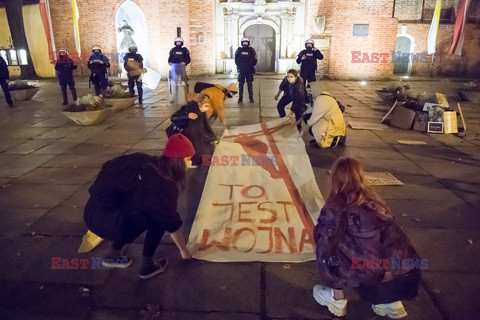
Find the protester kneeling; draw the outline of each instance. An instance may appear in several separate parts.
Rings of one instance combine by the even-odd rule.
[[[314,230],[316,249],[316,259],[318,270],[326,286],[316,285],[313,290],[313,297],[320,304],[327,307],[330,312],[339,317],[346,315],[347,300],[343,289],[352,287],[361,298],[372,304],[373,311],[379,315],[397,319],[407,315],[401,301],[414,298],[418,292],[421,275],[420,269],[425,269],[428,263],[428,259],[420,259],[412,244],[400,227],[396,224],[387,205],[365,182],[363,168],[359,161],[352,158],[341,158],[334,164],[329,183],[330,187],[329,193]]]
[[[342,112],[336,99],[326,92],[322,92],[314,101],[312,113],[306,114],[304,116],[304,120],[307,126],[305,130],[315,137],[315,139],[309,142],[322,148],[327,148],[334,147],[338,145],[345,145],[346,137],[345,138],[346,126]]]
[[[191,143],[184,135],[176,134],[169,138],[162,156],[152,156],[147,154],[139,153],[121,156],[107,162],[103,166],[95,181],[89,190],[90,196],[84,212],[84,220],[91,231],[100,237],[113,241],[112,247],[102,261],[102,265],[107,268],[127,268],[133,261],[129,258],[123,256],[121,251],[125,244],[131,243],[144,232],[147,231],[142,253],[143,259],[140,274],[140,279],[147,279],[163,272],[168,264],[166,259],[157,260],[153,258],[155,251],[163,236],[165,231],[169,232],[180,252],[183,259],[191,259],[191,254],[186,247],[184,236],[181,227],[182,221],[177,211],[177,201],[179,190],[185,189],[186,179],[186,167],[184,158],[193,156],[195,152]]]

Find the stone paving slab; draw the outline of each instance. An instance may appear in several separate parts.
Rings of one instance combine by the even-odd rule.
[[[396,223],[407,228],[425,228],[446,229],[450,228],[459,229],[480,229],[480,216],[477,209],[469,205],[460,198],[446,200],[434,200],[430,201],[422,200],[395,200],[391,199],[387,201],[393,214],[396,218]]]
[[[422,274],[423,279],[429,286],[438,302],[439,307],[443,309],[450,320],[475,320],[479,319],[480,311],[480,288],[478,285],[479,273],[457,273],[435,272],[427,271]]]
[[[39,282],[34,282],[0,281],[0,286],[3,292],[7,292],[8,296],[2,297],[0,304],[0,318],[4,319],[21,320],[66,320],[84,320],[88,314],[88,309],[92,302],[90,297],[82,297],[79,291],[82,287],[81,285],[64,283],[50,283],[46,284]],[[8,318],[2,318],[3,315]]]
[[[260,313],[260,263],[212,263],[195,260],[185,262],[181,260],[177,249],[170,245],[161,245],[157,251],[157,256],[166,256],[169,260],[169,265],[165,273],[148,281],[138,279],[138,273],[140,266],[140,258],[141,246],[134,244],[129,251],[135,262],[126,270],[115,270],[112,279],[108,282],[100,296],[96,300],[99,306],[140,308],[148,304],[159,305],[162,310],[172,309],[177,310],[193,311],[197,310],[207,312],[211,311],[234,312],[238,311]],[[129,282],[129,286],[124,285]]]
[[[53,208],[57,206],[81,187],[77,185],[48,185],[48,188],[44,185],[31,185],[13,184],[13,183],[8,186],[0,189],[0,208]]]
[[[33,224],[40,218],[49,211],[46,209],[16,209],[0,208],[0,239],[13,239],[17,237],[23,233]]]
[[[480,242],[478,229],[428,229],[410,228],[405,230],[421,257],[425,257],[429,259],[428,264],[428,271],[438,272],[438,271],[455,273],[462,272],[480,273],[480,264],[474,263],[480,255]],[[473,240],[472,246],[466,241],[470,239]]]

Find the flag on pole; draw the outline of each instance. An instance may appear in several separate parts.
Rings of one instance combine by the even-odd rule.
[[[79,22],[78,24],[79,15],[78,6],[77,8],[76,0],[71,0],[73,13],[74,34],[74,35],[76,50],[80,58],[81,54],[80,38],[79,29]]]
[[[436,40],[441,10],[441,0],[437,0],[436,3],[434,13],[432,20],[428,37],[428,54],[434,54],[436,50]]]
[[[454,32],[453,42],[448,54],[453,54],[461,56],[462,49],[464,40],[466,22],[467,20],[467,13],[470,2],[470,0],[464,0],[457,14]]]
[[[55,50],[55,46],[52,26],[50,13],[49,2],[48,0],[40,0],[39,5],[40,13],[42,21],[46,35],[48,46],[49,53],[49,57],[51,61],[55,60],[56,57],[54,55]]]

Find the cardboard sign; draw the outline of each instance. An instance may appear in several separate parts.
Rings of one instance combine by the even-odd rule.
[[[189,238],[187,246],[195,258],[211,261],[259,261],[282,262],[301,262],[315,259],[313,240],[313,228],[324,202],[315,180],[312,168],[303,141],[299,135],[294,119],[284,118],[265,123],[234,128],[230,130],[226,129],[209,162],[210,166],[202,196]]]

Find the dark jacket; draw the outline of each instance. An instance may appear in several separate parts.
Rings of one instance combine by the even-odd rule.
[[[197,165],[201,163],[201,156],[204,151],[206,145],[210,145],[217,139],[215,134],[209,124],[205,113],[202,113],[199,108],[197,102],[191,101],[183,106],[171,116],[172,128],[167,131],[167,136],[180,132],[188,138],[192,143],[196,152],[192,159],[193,164]],[[190,119],[188,116],[189,113],[193,113],[197,115],[197,119]]]
[[[8,66],[5,60],[0,55],[0,79],[2,80],[9,79],[9,73]]]
[[[58,78],[59,81],[64,81],[73,80],[73,70],[77,69],[77,65],[73,62],[68,55],[64,55],[66,56],[60,56],[60,57],[55,66],[56,74]]]
[[[110,68],[110,65],[109,60],[105,55],[101,54],[94,53],[89,57],[88,62],[88,68],[91,70],[92,74],[103,75],[107,74],[107,68]]]
[[[314,233],[316,246],[317,266],[321,275],[327,286],[336,289],[342,289],[348,287],[356,287],[384,282],[385,272],[391,272],[393,279],[409,272],[412,268],[402,269],[392,269],[390,265],[387,269],[380,267],[371,269],[352,267],[356,264],[352,262],[358,258],[367,259],[370,263],[376,259],[386,259],[391,262],[392,258],[413,259],[419,259],[418,255],[406,236],[390,215],[379,213],[365,205],[361,206],[342,209],[326,206],[322,208]],[[336,229],[340,210],[346,210],[348,217],[348,225],[345,237],[334,252],[330,253],[328,248]]]
[[[177,211],[178,190],[175,182],[163,176],[158,169],[159,157],[138,153],[122,156],[106,162],[103,166],[95,181],[89,190],[90,196],[84,212],[84,219],[90,230],[101,237],[108,239],[117,239],[122,233],[127,233],[132,223],[151,226],[158,225],[171,233],[176,231],[181,227],[182,222]]]
[[[129,59],[133,59],[138,62],[141,63],[143,63],[143,57],[138,53],[133,53],[129,52],[127,53],[126,53],[123,59],[124,59],[124,67],[126,67],[129,60]],[[143,65],[142,66],[143,68]]]
[[[299,76],[296,82],[292,84],[288,82],[287,77],[285,77],[281,83],[279,87],[280,90],[284,91],[284,95],[288,97],[289,99],[293,101],[292,106],[293,109],[304,109],[306,108],[305,104],[306,100],[306,90],[303,81]]]
[[[305,49],[300,52],[297,58],[296,62],[301,65],[301,69],[307,68],[315,70],[317,69],[317,60],[323,60],[323,56],[319,49],[314,50],[309,48],[310,49]],[[301,58],[305,55],[306,57],[303,61]]]
[[[171,49],[169,54],[168,63],[181,63],[183,62],[188,65],[191,62],[189,50],[185,47],[181,46],[175,46],[175,47]]]
[[[249,46],[245,47],[242,46],[237,49],[235,53],[235,63],[239,72],[245,73],[248,74],[255,74],[255,70],[254,67],[257,63],[257,59],[255,49]]]

